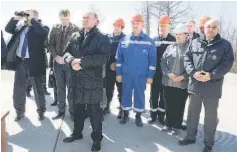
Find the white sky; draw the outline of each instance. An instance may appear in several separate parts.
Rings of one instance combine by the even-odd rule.
[[[113,28],[112,23],[116,18],[121,17],[125,20],[126,25],[125,29],[125,33],[131,32],[130,20],[132,15],[139,12],[141,5],[141,1],[95,1],[97,2],[89,1],[60,1],[62,2],[52,1],[47,2],[45,1],[23,1],[17,0],[19,1],[5,1],[1,2],[1,16],[0,21],[1,29],[3,29],[8,21],[13,15],[16,10],[25,10],[31,8],[37,9],[40,17],[46,25],[50,26],[50,27],[54,24],[59,23],[58,14],[61,9],[69,9],[71,12],[72,22],[80,26],[81,26],[81,22],[82,14],[88,10],[91,5],[94,5],[100,12],[104,17],[104,19],[100,26],[100,29],[102,32],[111,33]],[[237,27],[237,15],[236,11],[237,6],[237,2],[207,2],[201,1],[203,2],[184,2],[189,4],[192,8],[191,14],[198,22],[200,17],[204,15],[208,15],[218,19],[221,15],[224,20],[227,26],[230,22],[232,27],[233,26]],[[151,28],[152,26],[151,37],[157,34],[156,30],[158,21],[153,19]]]

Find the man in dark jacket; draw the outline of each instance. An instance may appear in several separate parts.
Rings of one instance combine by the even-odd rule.
[[[122,32],[125,26],[124,20],[120,18],[116,20],[115,21],[113,25],[114,27],[114,31],[112,35],[110,35],[111,49],[111,53],[108,64],[106,66],[106,89],[107,103],[107,107],[103,109],[103,114],[109,113],[110,111],[110,102],[112,101],[114,90],[115,83],[116,83],[118,94],[119,103],[121,103],[122,99],[122,83],[116,81],[116,76],[115,67],[116,69],[115,63],[116,61],[115,56],[117,51],[118,45],[121,39],[125,36],[123,32]],[[122,117],[122,110],[120,105],[119,109],[119,113],[117,117],[119,119],[123,118]]]
[[[45,64],[44,45],[44,41],[48,34],[49,28],[42,26],[42,24],[37,21],[38,17],[38,12],[35,10],[29,10],[25,12],[30,16],[17,16],[11,19],[7,25],[5,29],[9,33],[13,34],[12,38],[8,44],[9,52],[15,52],[15,57],[13,56],[11,58],[16,58],[15,77],[14,87],[13,94],[14,107],[16,110],[17,116],[15,120],[17,121],[21,120],[24,116],[25,111],[26,93],[26,83],[27,77],[30,77],[34,92],[37,107],[37,111],[39,115],[39,120],[44,119],[44,113],[46,109],[45,104],[45,98],[43,89],[41,81],[43,75],[45,75],[45,70],[46,66]]]
[[[42,76],[42,82],[45,96],[46,95],[50,95],[50,94],[47,89],[46,82],[46,76],[47,74],[46,71],[44,76]],[[31,97],[31,94],[30,93],[32,89],[32,86],[30,82],[30,79],[27,79],[26,94],[27,97]],[[47,48],[48,39],[47,36],[44,43],[45,49],[45,57],[46,67],[45,71],[48,67],[48,63],[47,54],[48,50],[46,50]],[[42,20],[40,19],[38,19],[38,22],[42,23]]]
[[[5,41],[3,37],[3,34],[1,30],[1,65],[5,63],[6,58],[7,54],[8,50],[7,52],[7,47]]]
[[[219,101],[222,95],[222,89],[224,77],[231,68],[234,61],[234,57],[232,48],[230,43],[226,40],[220,37],[218,33],[219,23],[215,20],[211,19],[206,22],[204,26],[205,38],[203,39],[201,38],[193,40],[188,51],[186,53],[184,57],[184,64],[187,72],[190,76],[188,90],[190,94],[190,102],[188,111],[187,126],[187,135],[185,139],[179,142],[180,145],[186,145],[190,144],[195,143],[196,139],[197,131],[202,104],[203,104],[205,109],[204,130],[204,143],[205,147],[203,152],[211,152],[214,144],[214,138],[216,129],[218,122],[217,113]]]
[[[191,41],[200,37],[200,35],[199,34],[195,32],[195,24],[196,24],[194,20],[193,19],[189,19],[186,21],[186,25],[188,33],[188,42],[191,43]]]
[[[57,89],[57,95],[58,93],[57,100],[51,105],[57,105],[57,101],[58,103],[58,114],[52,119],[57,119],[61,118],[65,115],[66,105],[66,88],[68,88],[70,80],[71,72],[71,71],[70,67],[66,64],[64,62],[62,57],[64,53],[65,47],[70,37],[74,32],[78,32],[79,28],[74,24],[73,25],[70,21],[70,14],[69,10],[61,10],[59,14],[59,19],[60,17],[61,24],[54,25],[50,33],[48,47],[49,45],[49,50],[54,59],[53,66],[54,74],[56,79]],[[73,119],[73,101],[68,100],[69,107],[69,111],[72,121]]]
[[[103,98],[103,73],[105,69],[103,65],[107,64],[108,59],[111,48],[111,45],[109,39],[106,35],[101,34],[96,26],[98,23],[98,17],[96,13],[88,12],[83,17],[83,25],[84,29],[81,31],[73,34],[67,46],[65,51],[67,52],[64,56],[65,62],[70,64],[73,70],[72,71],[71,82],[69,88],[69,98],[74,101],[74,128],[73,132],[71,136],[64,139],[64,142],[72,142],[75,140],[83,138],[82,131],[83,131],[86,112],[86,106],[87,108],[87,113],[90,118],[92,128],[93,132],[92,131],[91,137],[94,142],[91,149],[93,151],[98,151],[101,149],[102,131],[102,122],[101,118],[102,114],[100,106],[100,102],[102,102]]]
[[[149,121],[149,123],[153,123],[157,120],[157,116],[158,116],[158,120],[163,126],[165,123],[165,119],[164,121],[165,113],[165,103],[163,97],[162,75],[161,67],[160,66],[161,58],[167,47],[171,44],[175,43],[175,37],[170,34],[169,35],[170,27],[170,17],[168,16],[162,16],[159,21],[159,32],[160,36],[159,36],[154,39],[157,47],[157,61],[156,72],[153,78],[153,82],[151,86],[150,97],[150,112],[151,118]]]

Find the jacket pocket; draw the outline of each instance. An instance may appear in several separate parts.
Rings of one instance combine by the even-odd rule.
[[[136,67],[138,71],[138,74],[147,74],[148,72],[148,59],[149,61],[148,55],[149,55],[147,51],[144,50],[146,49],[142,50],[143,51],[139,53],[138,60],[137,59],[138,64],[137,64],[138,66]]]

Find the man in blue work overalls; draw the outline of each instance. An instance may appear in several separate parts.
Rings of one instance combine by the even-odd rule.
[[[132,34],[124,37],[119,44],[116,56],[116,80],[119,82],[123,82],[122,91],[122,102],[121,106],[124,111],[124,114],[119,124],[123,124],[127,123],[128,119],[129,112],[132,108],[132,94],[134,90],[134,104],[133,109],[136,113],[136,117],[135,122],[138,127],[142,127],[143,125],[141,118],[141,114],[145,109],[145,96],[144,92],[146,88],[146,83],[152,84],[153,80],[153,76],[156,70],[156,51],[155,42],[145,34],[142,31],[144,24],[144,20],[140,14],[133,16],[132,21]]]

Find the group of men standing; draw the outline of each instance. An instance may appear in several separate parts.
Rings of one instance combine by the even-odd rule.
[[[99,23],[97,14],[91,11],[83,15],[83,29],[79,28],[70,22],[70,10],[62,10],[59,14],[61,24],[53,26],[49,34],[49,28],[38,21],[38,11],[29,9],[24,15],[18,15],[12,18],[4,30],[14,35],[7,46],[9,50],[6,59],[6,68],[15,69],[15,77],[13,97],[14,105],[17,114],[16,121],[20,120],[24,117],[26,97],[26,83],[28,78],[33,87],[39,119],[43,120],[46,109],[42,77],[45,73],[45,40],[49,37],[47,46],[52,57],[53,70],[56,82],[54,94],[55,102],[51,105],[58,105],[58,114],[52,119],[58,119],[64,117],[66,108],[66,92],[69,92],[67,97],[71,119],[74,121],[74,130],[70,137],[65,138],[63,142],[72,142],[83,138],[83,130],[86,117],[90,118],[92,129],[91,137],[93,141],[91,151],[100,151],[102,138],[102,115],[110,112],[110,106],[113,96],[115,83],[118,89],[119,111],[117,118],[120,119],[120,124],[126,124],[129,119],[129,112],[132,108],[136,113],[135,123],[139,127],[143,126],[141,116],[145,109],[145,92],[147,83],[151,85],[150,98],[150,118],[149,123],[154,123],[157,119],[164,126],[163,130],[178,133],[182,123],[185,104],[188,94],[190,98],[187,125],[187,137],[178,144],[187,145],[195,142],[202,102],[205,108],[204,137],[205,148],[202,152],[210,152],[214,144],[214,137],[217,124],[217,113],[218,103],[221,96],[224,76],[230,69],[234,59],[232,47],[228,41],[220,37],[218,30],[219,25],[217,21],[208,17],[201,19],[200,35],[194,32],[195,21],[189,19],[185,25],[177,25],[175,32],[175,37],[170,34],[171,20],[169,16],[162,16],[159,21],[159,36],[152,39],[142,31],[144,27],[144,19],[142,15],[134,15],[131,20],[132,28],[132,33],[127,35],[122,32],[125,27],[125,22],[120,18],[113,23],[114,31],[111,35],[103,35],[97,27]],[[178,110],[170,109],[176,100],[182,104]],[[105,94],[107,99],[107,106],[102,109],[101,104]]]

